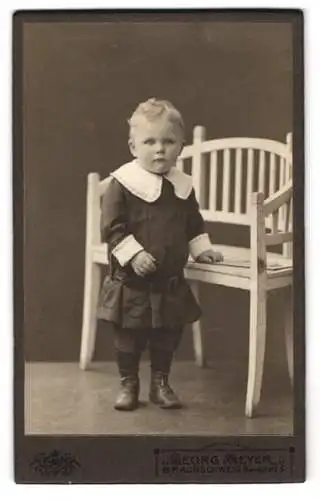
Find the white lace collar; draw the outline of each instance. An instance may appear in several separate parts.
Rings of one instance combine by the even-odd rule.
[[[123,165],[109,175],[113,177],[125,187],[129,191],[134,195],[145,201],[150,203],[155,201],[160,197],[162,187],[163,177],[170,181],[173,186],[175,194],[178,198],[187,199],[192,191],[192,177],[186,174],[173,167],[168,174],[163,176],[151,173],[141,168],[136,159]]]

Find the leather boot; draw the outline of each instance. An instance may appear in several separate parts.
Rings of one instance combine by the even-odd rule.
[[[178,409],[182,407],[182,405],[179,399],[170,386],[168,382],[168,375],[162,372],[158,371],[151,371],[151,378],[150,391],[149,395],[150,401],[157,405],[161,408],[166,409]]]
[[[139,383],[138,372],[139,368],[140,352],[127,352],[117,351],[117,359],[118,367],[121,379],[120,382],[120,390],[115,403],[114,408],[121,411],[131,411],[138,407],[139,395]]]
[[[116,400],[114,407],[116,410],[123,411],[131,411],[137,408],[139,399],[139,380],[137,376],[128,375],[130,376],[121,377],[121,388]]]

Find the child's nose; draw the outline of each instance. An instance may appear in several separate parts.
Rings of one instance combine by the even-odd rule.
[[[156,148],[157,152],[163,152],[164,150],[164,144],[161,142],[157,142]]]

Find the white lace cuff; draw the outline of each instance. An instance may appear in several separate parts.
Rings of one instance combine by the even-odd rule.
[[[129,263],[129,261],[140,251],[144,249],[136,240],[133,235],[129,235],[122,240],[113,250],[112,253],[118,261],[122,267]]]
[[[194,259],[197,259],[199,255],[203,252],[207,250],[212,249],[212,245],[208,235],[209,234],[205,233],[197,236],[190,241],[189,242],[189,248],[191,255]]]

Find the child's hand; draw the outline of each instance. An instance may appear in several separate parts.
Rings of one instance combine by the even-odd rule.
[[[198,261],[196,262],[209,263],[213,263],[222,262],[223,260],[223,256],[220,252],[216,252],[211,249],[209,250],[207,250],[201,253],[196,260]]]
[[[146,275],[147,274],[154,272],[156,269],[156,259],[150,254],[144,250],[142,250],[136,254],[131,260],[131,264],[134,270],[137,275],[142,277]]]

